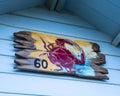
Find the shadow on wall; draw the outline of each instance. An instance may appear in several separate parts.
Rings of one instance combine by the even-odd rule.
[[[42,6],[44,4],[46,0],[0,0],[0,14],[9,13],[10,12],[17,11],[23,9],[32,7],[37,6]]]
[[[120,5],[120,1],[118,0],[66,0],[65,9],[66,9],[78,15],[87,21],[94,26],[99,30],[103,32],[108,34],[109,35],[113,38],[117,35],[120,29],[120,18],[119,20],[120,14],[120,7],[117,5]]]

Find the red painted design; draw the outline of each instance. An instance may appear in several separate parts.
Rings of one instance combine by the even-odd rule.
[[[54,70],[56,71],[60,71],[64,68],[63,67],[68,71],[66,72],[76,72],[79,70],[74,69],[74,64],[78,64],[83,65],[85,64],[85,57],[83,49],[80,57],[79,55],[80,58],[78,59],[73,55],[75,54],[71,54],[73,53],[69,51],[71,50],[67,50],[65,47],[65,43],[71,45],[69,46],[74,46],[78,48],[80,51],[81,49],[83,48],[81,48],[75,43],[69,40],[61,39],[56,39],[56,43],[55,47],[53,43],[49,43],[49,45],[46,45],[46,43],[43,39],[42,37],[41,39],[44,44],[44,48],[45,48],[47,52],[39,55],[39,56],[44,55],[48,54],[47,55],[48,57],[51,62],[57,66],[61,67],[60,68],[59,70]]]

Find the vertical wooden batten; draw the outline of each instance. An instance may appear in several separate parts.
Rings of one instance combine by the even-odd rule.
[[[61,11],[63,8],[66,0],[47,0],[45,5],[46,5],[47,8],[52,11]]]
[[[58,0],[47,0],[45,4],[47,8],[51,11],[55,10],[55,6],[56,6]]]
[[[112,43],[112,44],[118,47],[120,47],[120,31],[113,40]]]
[[[58,0],[55,10],[56,8],[56,12],[57,10],[58,12],[62,10],[64,7],[66,0]]]

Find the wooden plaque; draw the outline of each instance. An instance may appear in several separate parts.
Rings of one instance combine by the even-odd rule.
[[[108,70],[101,66],[101,65],[105,63],[105,55],[101,53],[100,52],[100,46],[97,44],[92,42],[88,42],[79,40],[72,40],[64,38],[56,37],[58,36],[53,36],[45,34],[38,33],[25,31],[22,31],[14,33],[15,38],[14,40],[17,44],[13,47],[21,49],[14,54],[19,57],[16,59],[15,60],[16,65],[15,67],[16,69],[33,71],[38,72],[43,72],[50,73],[61,74],[65,75],[68,74],[74,76],[78,76],[83,78],[98,79],[102,80],[106,80],[110,79],[105,75],[108,74]]]

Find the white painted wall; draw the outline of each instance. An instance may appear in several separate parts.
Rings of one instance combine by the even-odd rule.
[[[42,96],[46,95],[51,96],[96,96],[108,96],[119,96],[120,92],[120,75],[119,77],[120,71],[120,53],[120,49],[110,45],[110,37],[104,33],[97,31],[90,25],[81,19],[66,13],[59,15],[59,13],[53,12],[49,13],[49,11],[45,9],[35,8],[31,8],[33,9],[29,9],[13,13],[14,14],[8,14],[0,15],[0,96]],[[39,32],[67,38],[74,39],[89,41],[94,42],[99,44],[101,48],[101,52],[106,55],[106,64],[103,66],[108,69],[109,73],[108,76],[111,80],[103,81],[91,80],[76,78],[65,76],[57,76],[46,74],[40,74],[18,71],[14,69],[13,70],[15,55],[15,50],[17,49],[13,48],[14,43],[13,40],[13,33],[19,31],[24,30],[35,31]],[[77,21],[77,23],[76,24],[72,21]]]

